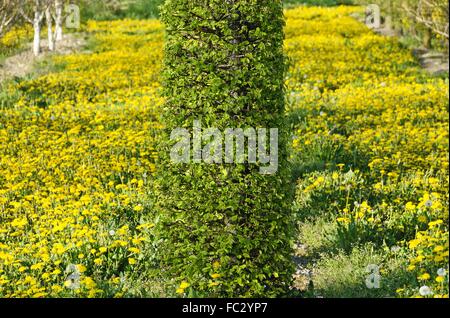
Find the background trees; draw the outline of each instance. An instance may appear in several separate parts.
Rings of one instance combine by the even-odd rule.
[[[0,4],[0,37],[13,26],[21,26],[25,23],[31,24],[34,35],[32,49],[35,56],[39,55],[41,51],[41,32],[45,20],[47,27],[47,37],[48,47],[50,51],[54,50],[58,41],[61,41],[63,37],[63,28],[64,20],[74,7],[67,7],[71,4],[78,4],[79,2],[75,0],[3,0]]]
[[[355,3],[364,4],[374,3],[379,5],[387,26],[397,31],[401,34],[410,36],[418,40],[426,48],[442,48],[448,50],[449,30],[449,9],[447,0],[356,0]]]
[[[431,38],[433,34],[442,37],[448,41],[449,37],[449,12],[448,1],[444,0],[410,0],[402,3],[402,7],[409,16],[426,30],[426,35],[424,43],[425,46],[430,47],[431,45]]]
[[[2,0],[0,3],[0,37],[9,30],[16,20],[19,15],[19,11],[21,0]]]
[[[45,13],[48,8],[50,4],[48,0],[23,0],[21,4],[19,9],[22,17],[33,26],[34,33],[33,44],[32,49],[35,56],[39,55],[41,51],[41,40],[40,36],[42,24],[42,22],[45,16]]]
[[[319,5],[360,4],[365,5],[375,3],[381,7],[383,15],[387,24],[400,34],[407,35],[415,39],[426,48],[443,49],[448,50],[449,30],[449,13],[447,0],[282,0],[286,7],[301,4]],[[164,1],[160,0],[43,0],[41,2],[50,2],[53,8],[53,20],[55,32],[55,41],[61,40],[64,11],[64,6],[69,3],[75,3],[79,5],[83,21],[90,19],[103,20],[126,18],[151,18],[159,15],[159,7]],[[33,0],[0,0],[0,36],[14,24],[21,23],[17,8],[28,2],[28,7],[36,1]],[[30,11],[28,16],[34,18]]]

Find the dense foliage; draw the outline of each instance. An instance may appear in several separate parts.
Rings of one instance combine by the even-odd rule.
[[[274,296],[287,289],[292,276],[291,248],[294,224],[290,208],[291,194],[289,171],[287,167],[287,134],[284,121],[284,87],[285,61],[283,49],[283,7],[281,1],[244,0],[232,1],[198,1],[175,0],[166,2],[162,16],[167,28],[167,39],[165,50],[164,91],[166,102],[163,112],[165,129],[159,153],[162,163],[158,169],[157,208],[162,272],[175,279],[170,284],[177,284],[184,280],[192,282],[192,290],[203,296]],[[169,140],[173,128],[188,128],[190,132],[196,119],[206,128],[216,128],[223,132],[228,128],[279,128],[279,169],[274,175],[262,175],[259,168],[265,164],[214,164],[206,163],[180,164],[171,162],[169,155],[174,142]]]

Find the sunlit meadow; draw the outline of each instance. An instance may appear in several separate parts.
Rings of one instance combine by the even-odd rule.
[[[187,280],[171,295],[162,295],[158,285],[161,274],[153,261],[154,247],[152,231],[159,218],[152,211],[152,176],[157,156],[153,146],[160,124],[159,109],[163,102],[159,94],[159,75],[163,53],[163,26],[156,20],[122,20],[109,22],[90,22],[83,27],[90,37],[89,52],[51,58],[51,73],[9,84],[0,102],[0,297],[110,297],[177,296],[191,287]],[[370,246],[382,256],[381,275],[388,286],[387,295],[402,297],[424,297],[418,290],[425,285],[433,292],[425,297],[448,297],[448,80],[424,74],[411,54],[394,39],[376,35],[355,18],[361,11],[360,7],[302,8],[286,10],[287,23],[285,47],[290,59],[290,70],[286,80],[289,114],[293,137],[291,160],[298,183],[294,206],[301,222],[315,226],[321,221],[326,223],[326,254],[313,259],[320,264],[324,258]],[[394,258],[400,258],[393,273],[387,264]],[[321,289],[319,269],[316,288]],[[9,34],[2,41],[17,37]],[[300,227],[301,243],[304,228]]]

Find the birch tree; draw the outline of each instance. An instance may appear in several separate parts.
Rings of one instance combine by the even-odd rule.
[[[19,15],[19,9],[21,5],[22,0],[1,0],[0,5],[0,37],[9,30]]]
[[[61,41],[63,37],[63,0],[55,0],[55,40],[57,41]]]
[[[69,22],[66,20],[70,17],[75,19],[79,19],[79,7],[77,12],[72,11],[79,5],[79,1],[77,0],[63,1],[65,0],[48,0],[51,1],[54,8],[52,16],[53,16],[55,23],[55,33],[54,38],[57,43],[63,39],[63,25],[64,21]]]
[[[24,19],[28,22],[32,24],[34,31],[34,36],[32,50],[34,55],[37,56],[41,53],[41,43],[40,34],[43,20],[45,16],[45,13],[49,5],[49,2],[45,0],[24,0],[23,4],[20,8],[20,12]]]
[[[63,38],[63,22],[66,17],[64,14],[64,0],[48,0],[48,5],[45,14],[47,23],[48,33],[48,46],[50,51],[54,51],[58,42],[60,42]],[[54,23],[54,32],[53,29],[53,21]]]
[[[402,8],[418,23],[422,25],[433,33],[442,37],[448,40],[449,38],[449,11],[448,2],[445,0],[419,0],[411,2],[406,1],[402,3]]]
[[[434,39],[439,40],[448,51],[449,29],[449,8],[447,0],[355,0],[355,3],[367,5],[373,3],[379,5],[382,12],[386,14],[385,18],[389,18],[392,23],[392,27],[401,33],[406,32],[421,41],[424,47],[431,48]]]
[[[47,24],[47,33],[48,43],[48,47],[50,51],[54,51],[55,49],[55,36],[53,32],[53,19],[51,9],[52,9],[51,6],[47,6],[46,10],[45,11],[45,16]]]

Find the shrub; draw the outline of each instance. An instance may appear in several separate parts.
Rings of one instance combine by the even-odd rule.
[[[128,18],[139,19],[147,19],[159,17],[159,6],[162,4],[163,0],[117,0],[113,1],[107,0],[80,0],[81,18],[85,21],[90,19],[97,20],[112,20]]]
[[[287,134],[285,120],[284,78],[286,66],[283,50],[283,1],[256,0],[210,1],[168,0],[162,8],[162,17],[167,29],[163,78],[166,102],[163,117],[165,128],[159,147],[160,160],[155,188],[156,194],[156,211],[159,216],[156,231],[162,273],[171,279],[166,282],[167,289],[189,296],[250,296],[278,296],[288,287],[292,276],[291,241],[294,235],[294,222],[290,208],[293,191],[289,176],[290,170],[287,164]],[[179,164],[170,161],[169,154],[174,142],[170,140],[171,131],[179,126],[190,130],[195,120],[201,121],[203,125],[220,129],[258,127],[279,128],[279,167],[277,174],[261,175],[259,169],[263,164]]]
[[[127,15],[133,18],[137,18],[144,19],[154,18],[159,16],[159,6],[165,1],[161,0],[140,0],[130,5],[129,11]]]

